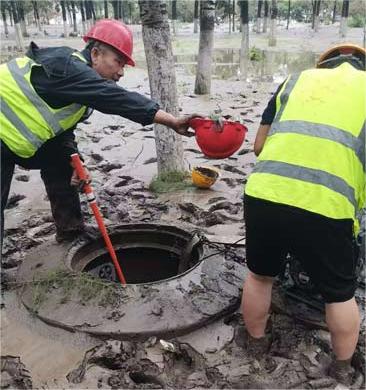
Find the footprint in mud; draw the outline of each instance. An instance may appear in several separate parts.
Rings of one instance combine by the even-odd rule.
[[[208,200],[208,204],[212,204],[217,202],[226,200],[226,198],[224,197],[215,197],[213,198],[212,198]]]
[[[244,184],[246,181],[245,179],[241,179],[225,178],[221,178],[220,180],[224,182],[231,188],[233,188],[237,186],[238,185]]]
[[[30,178],[29,179],[29,175],[19,175],[14,178],[18,181],[24,182],[28,182]]]
[[[144,127],[139,129],[137,130],[139,131],[145,132],[149,132],[153,131],[153,127]]]
[[[110,163],[106,162],[108,163],[103,163],[98,165],[98,169],[99,167],[103,172],[107,173],[111,171],[111,170],[123,168],[124,164],[116,163]]]
[[[207,211],[212,212],[219,210],[224,210],[231,214],[237,215],[241,210],[242,209],[242,205],[240,202],[234,203],[227,201],[223,201],[212,205],[209,209],[210,210]]]
[[[232,165],[228,164],[218,164],[214,166],[222,170],[224,170],[229,172],[238,174],[244,176],[246,176],[246,173],[242,170]]]
[[[91,156],[97,163],[103,161],[104,157],[103,159],[103,156],[97,153],[91,153]]]
[[[26,198],[26,196],[25,195],[15,194],[11,196],[10,196],[7,203],[6,208],[6,209],[10,209],[18,206],[19,201],[20,201]]]
[[[153,157],[154,158],[151,158],[147,160],[145,160],[143,164],[145,165],[153,163],[156,163],[157,162],[157,158]]]
[[[244,148],[240,150],[237,154],[239,155],[243,155],[249,153],[253,151],[253,149],[248,148]]]
[[[122,145],[118,144],[111,144],[113,145],[108,145],[101,148],[102,151],[107,151],[112,149],[113,148],[119,147]]]
[[[148,135],[143,137],[146,139],[155,139],[155,136],[151,136]]]

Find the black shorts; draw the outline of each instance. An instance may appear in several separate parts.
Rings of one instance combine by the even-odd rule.
[[[354,255],[353,223],[352,219],[338,220],[329,218],[298,208],[256,198],[245,195],[244,202],[244,215],[246,227],[246,252],[248,268],[255,274],[276,277],[282,269],[285,260],[288,253],[299,259],[304,270],[309,276],[327,303],[343,302],[353,298],[356,287],[356,264],[357,260]]]

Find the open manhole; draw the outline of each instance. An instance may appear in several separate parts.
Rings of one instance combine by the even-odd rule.
[[[112,233],[110,237],[123,273],[128,284],[152,283],[176,277],[184,273],[199,263],[203,252],[200,238],[196,235],[172,226],[142,225],[129,225],[128,228]],[[73,253],[70,265],[73,270],[87,272],[102,279],[117,282],[118,280],[113,263],[102,238],[93,242],[83,245]]]
[[[109,227],[110,237],[126,278],[127,284],[124,288],[116,282],[116,275],[102,238],[98,236],[88,240],[76,240],[71,243],[58,244],[54,241],[45,243],[33,249],[21,264],[18,275],[18,282],[36,280],[35,284],[25,283],[19,295],[21,301],[33,314],[46,323],[72,331],[84,332],[104,338],[145,340],[152,336],[167,338],[188,333],[237,309],[240,303],[241,289],[245,271],[244,266],[232,260],[225,259],[224,254],[194,234],[190,228],[156,224],[128,224]],[[89,273],[106,280],[79,277],[84,273]],[[59,274],[63,278],[54,280]],[[144,377],[136,380],[144,381]]]

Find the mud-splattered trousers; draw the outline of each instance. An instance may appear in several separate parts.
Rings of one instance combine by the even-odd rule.
[[[76,144],[74,140],[74,135],[72,131],[68,131],[52,139],[44,144],[36,153],[32,158],[22,158],[13,154],[4,143],[1,143],[1,238],[3,237],[4,221],[4,213],[10,190],[15,164],[28,169],[39,169],[42,177],[51,206],[52,213],[58,235],[63,235],[75,231],[75,233],[83,229],[83,222],[80,204],[79,195],[76,189],[70,185],[70,181],[72,173],[72,168],[70,164],[70,154],[76,150]]]

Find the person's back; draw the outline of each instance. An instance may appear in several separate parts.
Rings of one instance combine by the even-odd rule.
[[[258,158],[258,162],[246,185],[246,194],[263,199],[297,207],[332,218],[352,218],[357,225],[356,212],[365,203],[365,175],[364,171],[365,157],[365,102],[366,73],[356,69],[346,62],[333,69],[312,69],[289,77],[277,97],[276,115],[262,150]]]

